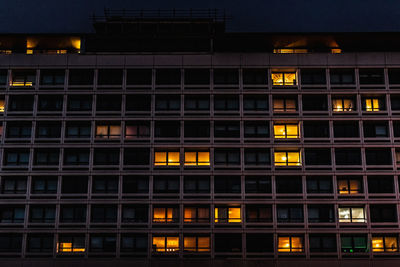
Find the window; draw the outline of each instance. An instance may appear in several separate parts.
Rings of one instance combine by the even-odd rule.
[[[22,206],[17,206],[8,205],[0,207],[0,223],[23,223],[25,218],[25,208]]]
[[[304,221],[303,211],[303,207],[298,205],[277,205],[277,219],[278,223],[303,223]]]
[[[207,152],[196,151],[198,152],[186,152],[185,150],[185,166],[209,166],[210,164],[210,154],[207,150]]]
[[[122,222],[125,223],[147,223],[148,221],[148,209],[147,205],[124,205],[122,209]]]
[[[310,176],[312,177],[307,177],[307,193],[312,194],[329,194],[333,192],[332,187],[332,178],[330,177],[316,177]]]
[[[9,252],[7,253],[14,252],[21,252],[22,246],[22,234],[17,234],[4,233],[0,234],[0,252]]]
[[[194,207],[189,206],[185,206],[184,209],[184,223],[209,223],[210,221],[210,211],[209,207],[204,207],[198,206],[200,207],[192,206]]]
[[[390,97],[391,107],[392,111],[399,111],[400,109],[400,95],[391,95]]]
[[[127,85],[151,85],[152,83],[152,69],[128,69],[127,72],[127,82],[126,80]]]
[[[329,138],[330,135],[329,130],[329,122],[327,121],[304,121],[303,123],[304,137],[307,138]]]
[[[259,194],[263,194],[270,193],[272,192],[271,185],[271,178],[268,176],[246,176],[245,179],[245,190],[246,194],[252,193]]]
[[[210,252],[210,237],[206,236],[184,236],[184,251],[187,252]]]
[[[275,177],[276,183],[276,193],[281,194],[301,194],[302,192],[302,180],[301,176],[277,176]]]
[[[214,124],[214,137],[219,138],[236,138],[240,137],[240,125],[238,121],[232,121],[228,122],[220,121],[215,121]]]
[[[330,83],[334,85],[347,84],[354,84],[355,82],[355,78],[354,69],[330,69]]]
[[[247,138],[269,138],[269,122],[267,121],[245,121],[244,124],[244,137]]]
[[[216,207],[214,208],[215,216],[214,214],[215,223],[240,223],[241,221],[241,208],[239,207]]]
[[[308,222],[311,223],[332,223],[335,221],[334,218],[334,210],[332,205],[308,205]]]
[[[384,101],[378,98],[364,98],[363,101],[363,111],[372,112],[380,111],[384,110]]]
[[[364,209],[363,207],[340,207],[338,208],[338,212],[339,222],[342,223],[366,223],[366,219]]]
[[[246,235],[246,249],[247,253],[260,253],[273,252],[274,247],[273,244],[273,235],[271,234],[258,233],[254,234],[248,233]]]
[[[370,214],[371,222],[374,223],[392,223],[397,222],[397,207],[396,205],[386,204],[370,204]]]
[[[27,149],[5,149],[4,152],[4,164],[7,166],[27,166],[29,163],[29,150]]]
[[[275,161],[275,166],[301,166],[301,156],[300,151],[275,151],[274,154]]]
[[[0,99],[0,113],[3,113],[5,110],[5,102],[4,98],[2,99]]]
[[[333,110],[335,112],[342,112],[355,111],[356,109],[353,99],[345,98],[342,98],[338,99],[334,99],[332,100]]]
[[[339,194],[358,194],[363,192],[362,187],[362,182],[361,178],[342,177],[338,177],[337,181],[338,191]]]
[[[94,70],[90,69],[70,69],[69,72],[69,85],[92,85],[94,80]]]
[[[243,109],[246,111],[268,111],[268,99],[266,95],[244,95],[243,98]]]
[[[89,163],[89,149],[64,149],[64,164],[67,165],[88,165]]]
[[[92,109],[92,96],[90,95],[68,95],[67,98],[67,111],[91,111]]]
[[[327,96],[325,95],[310,95],[306,94],[308,95],[303,95],[302,98],[303,111],[314,111],[312,112],[319,111],[327,111],[328,109],[328,105]]]
[[[366,84],[384,84],[384,70],[382,69],[365,69],[361,68],[360,70],[359,68],[359,75],[360,83],[361,85]]]
[[[121,243],[120,248],[121,252],[131,252],[129,253],[141,252],[146,253],[147,251],[148,243],[148,239],[147,234],[123,234],[121,237]]]
[[[32,124],[31,122],[25,122],[21,121],[15,122],[9,121],[8,123],[7,121],[7,126],[6,137],[9,138],[31,138]]]
[[[54,223],[55,221],[56,210],[55,206],[41,206],[31,205],[30,207],[29,222],[34,223]]]
[[[149,191],[149,178],[146,176],[140,176],[134,175],[136,176],[124,176],[123,179],[123,185],[122,187],[123,193],[131,194],[132,193],[140,194],[141,193],[148,193]]]
[[[397,252],[398,250],[398,240],[397,236],[373,236],[372,239],[372,251],[375,252]]]
[[[368,122],[366,120],[363,124],[364,132],[364,137],[368,138],[387,137],[389,136],[388,131],[388,126],[387,122],[382,121],[374,122],[376,121],[372,121]]]
[[[134,95],[127,95],[126,98],[126,111],[145,112],[149,112],[151,109],[151,95],[140,95],[136,94]]]
[[[60,223],[85,223],[86,221],[86,205],[61,205],[60,208]]]
[[[244,152],[244,158],[246,167],[247,166],[255,166],[270,165],[270,152],[268,148],[259,148],[261,149],[255,148],[246,148]]]
[[[278,239],[278,252],[287,252],[291,253],[296,252],[302,252],[304,251],[303,244],[303,237],[297,236],[279,236]]]
[[[399,80],[400,74],[400,69],[388,69],[389,84],[400,84],[400,78]]]
[[[341,248],[342,252],[346,253],[363,252],[367,252],[368,250],[367,236],[365,235],[356,235],[352,236],[346,235],[342,235],[341,238]]]
[[[122,69],[99,69],[98,72],[98,79],[97,84],[100,85],[121,85],[122,87],[122,76],[123,74]]]
[[[296,99],[292,98],[274,98],[273,101],[273,111],[276,112],[296,112],[297,110],[297,103]]]
[[[33,111],[33,107],[34,99],[32,95],[11,95],[9,96],[8,109],[9,111],[28,112],[29,112]]]
[[[113,111],[121,111],[121,95],[102,94],[96,96],[96,111],[110,112]]]
[[[179,152],[167,151],[163,152],[155,152],[155,156],[154,165],[157,166],[179,166],[180,164],[180,157]]]
[[[55,149],[45,148],[41,149],[37,148],[34,152],[34,165],[44,165],[42,166],[58,165],[59,163],[59,153],[60,155],[59,149]]]
[[[262,223],[268,222],[272,222],[272,206],[268,205],[246,205],[246,222],[249,223],[259,223],[264,222]]]
[[[344,138],[359,137],[359,123],[356,121],[348,121],[344,122],[335,122],[333,123],[334,133],[334,137],[337,138]]]
[[[358,148],[335,148],[335,157],[336,165],[349,165],[347,166],[354,165],[361,165],[361,150]]]
[[[3,176],[1,180],[1,190],[2,194],[24,194],[26,193],[27,185],[27,181],[26,177],[11,177]]]
[[[105,194],[114,194],[118,193],[118,187],[119,181],[117,176],[93,176],[92,181],[92,193]]]
[[[242,251],[242,234],[240,233],[217,233],[213,236],[215,236],[215,252],[218,253],[222,252],[227,253],[237,253]]]
[[[120,138],[121,132],[121,127],[120,125],[106,124],[98,124],[100,125],[96,125],[96,138],[111,139],[116,139]]]
[[[184,134],[185,138],[209,138],[210,136],[210,122],[208,121],[185,121],[184,124]]]
[[[240,176],[215,176],[214,179],[214,192],[218,194],[219,193],[240,193],[241,191],[241,181]]]
[[[237,69],[214,69],[214,84],[218,85],[225,84],[238,84],[239,82],[239,73]]]
[[[36,70],[12,70],[10,85],[11,86],[15,87],[19,87],[23,86],[30,87],[35,85],[36,77]]]
[[[38,102],[38,108],[37,106],[38,111],[62,111],[63,105],[63,96],[61,95],[39,95]]]
[[[239,111],[239,100],[238,96],[220,95],[215,95],[214,98],[214,110],[217,111]]]
[[[61,123],[59,122],[44,122],[40,121],[42,122],[37,122],[36,128],[36,137],[39,138],[60,138],[61,136]]]
[[[8,70],[6,69],[1,69],[0,72],[0,85],[6,85],[7,83]]]
[[[156,95],[155,104],[155,110],[158,111],[180,111],[181,106],[180,101],[180,96],[178,95]]]
[[[126,122],[125,131],[125,138],[128,139],[146,138],[150,137],[150,127],[148,122],[143,122]]]
[[[365,150],[366,160],[366,164],[369,165],[391,165],[392,163],[392,157],[390,148],[366,148]]]
[[[155,124],[155,129],[154,131],[155,137],[166,138],[176,138],[180,137],[180,133],[181,123],[180,121],[156,121]]]
[[[96,165],[118,165],[119,163],[120,154],[120,150],[119,148],[115,149],[111,148],[95,148],[94,151],[94,155],[93,164]]]
[[[67,121],[66,124],[66,132],[65,134],[67,138],[90,138],[91,134],[91,126],[90,122],[72,121]]]
[[[181,70],[179,69],[156,69],[156,85],[179,85],[181,82]]]
[[[52,69],[48,69],[44,70],[41,70],[40,73],[40,81],[41,85],[63,85],[64,83],[65,71],[62,69],[56,69],[58,70]]]
[[[180,182],[179,181],[179,176],[154,176],[153,192],[156,193],[179,193],[179,186]]]
[[[86,194],[88,191],[88,177],[86,176],[63,176],[62,179],[62,183],[61,190],[63,194]]]
[[[57,253],[81,253],[85,252],[85,238],[84,236],[76,235],[60,235],[59,238],[57,246]]]
[[[224,149],[216,148],[214,151],[214,164],[217,165],[223,165],[227,166],[230,165],[239,165],[240,163],[240,150],[238,149]]]
[[[305,156],[305,164],[308,165],[331,165],[331,153],[330,148],[324,149],[326,148],[306,148],[304,152]]]
[[[53,252],[53,244],[54,236],[51,234],[28,234],[27,239],[27,252]]]
[[[208,112],[210,108],[210,101],[209,96],[195,95],[186,95],[184,105],[185,111],[206,111]]]
[[[368,176],[368,192],[371,193],[394,193],[394,188],[393,177],[391,176]]]
[[[208,85],[210,82],[210,70],[208,69],[185,69],[184,72],[184,79],[185,85]]]
[[[91,210],[91,222],[94,223],[116,223],[117,221],[117,210],[118,210],[116,205],[92,205]]]
[[[175,236],[153,236],[152,240],[152,244],[153,252],[169,253],[174,252],[178,252],[179,250],[179,237]]]
[[[393,131],[394,137],[400,137],[400,121],[393,121]]]
[[[296,73],[294,72],[274,72],[271,74],[271,78],[274,86],[290,86],[295,85],[297,84],[296,77]]]
[[[124,164],[127,165],[147,165],[149,164],[150,152],[149,148],[142,148],[139,147],[135,148],[125,148],[124,151]]]
[[[326,84],[326,74],[325,69],[301,69],[301,83],[304,85],[325,84]]]
[[[187,194],[196,193],[200,193],[198,194],[205,193],[210,193],[210,180],[208,176],[185,176],[184,179],[184,193],[189,193]]]
[[[268,83],[268,71],[265,69],[243,69],[243,84],[248,85],[267,85]]]
[[[316,252],[337,252],[336,237],[335,235],[327,234],[310,234],[309,237],[309,243],[310,251],[311,253]]]
[[[32,178],[31,187],[31,193],[34,194],[53,194],[57,193],[57,189],[58,179],[57,177],[49,177],[37,176],[39,177],[34,177]]]
[[[290,124],[288,123],[284,124],[274,123],[274,137],[278,139],[284,138],[282,139],[298,138],[300,137],[299,128],[299,124]]]
[[[91,235],[90,240],[90,251],[93,252],[115,252],[116,248],[116,237],[115,235],[103,234],[98,234],[94,235]]]

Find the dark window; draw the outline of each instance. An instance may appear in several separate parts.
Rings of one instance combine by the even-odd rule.
[[[88,165],[89,163],[89,158],[90,154],[89,149],[75,149],[69,148],[71,149],[64,149],[64,164],[67,165]]]
[[[149,191],[149,180],[148,176],[124,176],[123,179],[123,188],[122,186],[123,193],[131,194],[132,193],[140,194],[141,193],[148,193]]]
[[[40,81],[41,85],[63,85],[64,83],[65,71],[62,69],[48,69],[46,70],[41,70],[40,73]]]
[[[309,236],[310,252],[336,252],[337,250],[336,236],[332,234],[310,234]]]
[[[388,71],[389,83],[392,84],[400,84],[400,69],[389,69]]]
[[[209,96],[208,96],[187,95],[186,94],[184,103],[185,107],[185,111],[209,111],[210,107],[210,101]]]
[[[49,177],[37,176],[39,177],[34,177],[32,178],[32,182],[31,193],[34,194],[53,194],[57,193],[57,189],[58,179],[57,177]]]
[[[121,237],[121,244],[120,248],[121,252],[131,252],[129,253],[141,252],[146,253],[147,251],[148,243],[148,239],[147,234],[123,234]]]
[[[244,137],[249,138],[268,138],[269,136],[269,122],[267,121],[245,121],[244,124]]]
[[[208,121],[185,121],[184,124],[184,134],[185,138],[209,138],[210,136],[210,122]]]
[[[301,69],[301,83],[305,85],[322,84],[326,84],[326,73],[325,69]]]
[[[245,179],[245,192],[248,193],[252,193],[261,194],[270,193],[272,192],[271,185],[271,178],[268,176],[246,176]]]
[[[86,205],[61,205],[60,210],[60,222],[63,223],[82,223],[86,222]]]
[[[306,148],[305,151],[305,164],[308,165],[331,165],[331,152],[329,148],[325,149],[326,148]]]
[[[29,153],[29,149],[5,149],[4,152],[4,165],[9,166],[27,166],[29,163],[29,158],[30,154]]]
[[[384,84],[384,70],[382,69],[361,69],[363,68],[359,69],[359,74],[360,84]]]
[[[34,223],[53,223],[55,222],[55,218],[56,210],[55,206],[45,206],[41,205],[41,206],[36,205],[32,205],[30,206],[29,215],[29,222]]]
[[[53,252],[53,242],[54,238],[52,234],[28,234],[27,241],[27,252]]]
[[[244,152],[244,155],[245,165],[249,166],[268,165],[270,164],[270,152],[268,148],[246,148]]]
[[[394,188],[393,177],[391,176],[368,176],[368,192],[371,193],[394,193]]]
[[[41,122],[37,122],[36,129],[36,137],[39,138],[60,138],[61,134],[61,123],[59,122],[49,122],[39,121]]]
[[[373,137],[377,138],[378,137],[388,137],[388,126],[387,122],[381,121],[367,122],[367,121],[363,123],[364,133],[364,137],[370,138]]]
[[[210,193],[210,180],[209,176],[185,176],[184,179],[184,193],[189,193],[187,194],[196,193]]]
[[[152,70],[150,69],[128,69],[127,72],[127,85],[151,85],[152,83]]]
[[[2,233],[0,235],[0,252],[21,252],[22,246],[22,234],[18,234]]]
[[[96,106],[96,111],[121,111],[121,96],[119,95],[111,95],[107,94],[109,95],[97,95]]]
[[[361,165],[361,150],[358,148],[336,148],[335,151],[335,157],[336,165]]]
[[[90,251],[93,252],[115,252],[116,248],[116,239],[115,235],[101,235],[97,234],[95,235],[91,235],[90,240]]]
[[[11,111],[33,111],[33,105],[34,99],[33,95],[12,95],[10,96],[9,97],[8,106],[8,110]]]
[[[365,150],[366,160],[366,164],[369,165],[391,165],[392,163],[391,150],[387,148],[368,148]]]
[[[66,132],[65,134],[67,138],[90,138],[91,132],[91,126],[90,122],[74,121],[68,121],[66,124]]]
[[[281,193],[285,194],[288,193],[302,193],[302,178],[299,176],[276,176],[276,191],[278,194]]]
[[[118,185],[119,183],[118,176],[93,176],[92,183],[92,191],[93,193],[106,194],[114,194],[118,193]]]
[[[22,223],[24,222],[25,214],[25,208],[22,206],[17,206],[5,205],[0,207],[0,223]]]
[[[267,85],[268,83],[268,71],[265,69],[243,69],[243,84],[250,85]]]
[[[356,235],[352,236],[346,235],[342,235],[341,238],[341,248],[342,252],[346,253],[363,252],[367,252],[368,250],[368,243],[367,236],[365,235]]]
[[[246,222],[248,223],[261,222],[272,222],[273,217],[272,216],[272,206],[268,205],[246,205]]]
[[[327,121],[305,121],[303,122],[304,136],[306,138],[328,138],[329,136],[329,122]]]
[[[214,152],[214,161],[215,165],[239,165],[240,163],[240,150],[238,149],[228,149],[217,148]]]
[[[1,180],[1,190],[2,194],[24,194],[26,193],[27,185],[27,178],[25,177],[18,177],[20,176],[12,177],[13,176],[7,177],[8,176],[3,176]]]
[[[90,95],[68,95],[67,106],[67,110],[70,111],[91,111],[92,109],[92,96]]]
[[[302,96],[302,100],[303,110],[306,111],[327,111],[328,109],[328,104],[326,95],[304,95]]]
[[[84,176],[63,176],[61,190],[63,194],[86,194],[88,191],[88,177]]]
[[[335,221],[334,216],[334,212],[333,205],[308,205],[308,222],[311,223],[331,223]]]
[[[332,193],[332,181],[331,177],[314,177],[310,176],[312,177],[307,177],[307,193],[315,194],[317,193],[321,194]]]
[[[210,73],[209,69],[185,69],[184,72],[184,76],[185,84],[188,85],[208,85],[210,82]]]
[[[214,95],[214,110],[217,111],[239,111],[239,100],[238,96]]]
[[[231,121],[227,122],[223,121],[215,121],[214,124],[214,137],[219,137],[224,138],[228,137],[229,138],[239,138],[240,136],[240,125],[238,121]]]
[[[330,83],[333,84],[354,84],[355,82],[355,78],[354,69],[330,69]]]
[[[268,99],[266,95],[244,95],[243,100],[243,109],[246,111],[268,111]]]
[[[348,121],[344,122],[335,122],[333,123],[334,133],[334,137],[337,138],[344,138],[359,137],[359,123],[356,121]]]
[[[95,148],[94,151],[94,165],[119,165],[120,151],[119,149],[105,148]]]
[[[148,221],[148,207],[145,205],[124,205],[122,209],[122,222],[125,223],[147,223]]]
[[[215,176],[214,179],[214,193],[240,193],[241,191],[241,181],[240,176]]]
[[[98,72],[98,85],[121,85],[122,87],[122,73],[123,75],[122,69],[99,69]]]
[[[150,137],[150,126],[149,122],[143,121],[131,122],[133,121],[127,121],[125,125],[125,138],[128,139],[146,138]]]
[[[59,153],[60,155],[59,149],[47,148],[36,148],[34,152],[34,165],[58,165],[59,163]]]
[[[382,223],[393,222],[397,222],[397,214],[396,210],[397,208],[396,204],[390,205],[370,204],[370,212],[371,222],[374,223]]]
[[[249,253],[258,253],[273,252],[274,248],[273,243],[273,235],[271,234],[258,233],[254,234],[248,233],[246,235],[246,251]]]
[[[94,70],[90,69],[70,69],[69,72],[69,85],[91,85],[93,84],[94,76]]]
[[[38,104],[38,108],[37,106],[38,111],[61,111],[63,107],[63,96],[61,95],[40,95],[39,97]]]
[[[164,95],[158,95],[157,94],[155,102],[156,100],[155,107],[156,111],[180,111],[181,106],[180,103],[180,96],[178,95],[168,95],[170,96]]]
[[[117,206],[115,205],[92,205],[91,210],[91,222],[94,223],[116,223],[117,219]]]
[[[150,152],[148,148],[125,148],[124,151],[124,164],[127,165],[148,165],[149,163]]]
[[[400,95],[391,95],[391,99],[390,97],[391,103],[391,109],[394,111],[399,111],[400,109]]]
[[[303,223],[304,219],[303,218],[303,210],[302,206],[292,205],[277,205],[277,221],[280,223]]]
[[[153,184],[154,182],[153,188],[153,192],[156,193],[179,193],[179,176],[155,176],[154,179]]]
[[[155,137],[166,138],[176,138],[180,137],[180,121],[156,121],[155,124]]]
[[[273,100],[273,111],[276,112],[296,112],[297,110],[297,99],[293,97],[286,97],[281,96],[277,97],[274,97]]]
[[[150,111],[151,109],[151,95],[138,95],[134,94],[136,95],[127,95],[126,98],[126,111]]]
[[[7,83],[8,70],[4,69],[1,69],[0,72],[0,85],[6,85]]]
[[[157,69],[156,72],[156,85],[179,85],[181,82],[181,70],[179,69]]]
[[[6,137],[9,138],[29,138],[31,137],[32,123],[30,122],[25,122],[21,121],[15,122],[9,121],[8,123],[7,121],[7,126]]]
[[[241,252],[242,250],[242,235],[239,233],[216,233],[215,236],[215,251],[216,253],[223,252]]]
[[[214,84],[218,85],[223,84],[238,84],[239,82],[239,74],[238,69],[214,69]]]

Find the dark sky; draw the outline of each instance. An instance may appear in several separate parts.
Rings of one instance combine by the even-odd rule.
[[[273,0],[202,0],[119,0],[0,0],[1,5],[0,14],[0,32],[5,33],[80,32],[88,32],[93,31],[88,17],[94,13],[101,15],[104,8],[119,9],[125,9],[208,8],[214,8],[225,9],[234,19],[228,23],[228,29],[234,31],[280,31],[284,32],[313,31],[319,32],[366,31],[400,31],[400,0]]]

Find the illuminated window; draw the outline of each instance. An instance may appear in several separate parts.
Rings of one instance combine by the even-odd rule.
[[[282,138],[286,139],[287,138],[298,138],[300,137],[299,130],[299,125],[297,124],[274,124],[274,137],[277,138]]]
[[[121,126],[119,125],[97,125],[96,128],[96,138],[112,139],[116,139],[120,137],[121,131]]]
[[[273,111],[276,112],[296,112],[297,110],[296,100],[292,98],[278,98],[273,100]]]
[[[215,222],[218,223],[240,223],[241,221],[241,208],[237,207],[216,207],[215,210]]]
[[[19,86],[28,86],[30,87],[34,85],[35,83],[36,75],[36,71],[34,70],[13,70],[12,73],[10,82],[10,86],[18,87]]]
[[[278,239],[278,252],[303,252],[303,239],[302,237],[292,236],[279,236]]]
[[[164,165],[172,166],[176,166],[180,165],[180,161],[179,156],[180,158],[179,152],[171,152],[167,151],[165,152],[155,152],[155,166],[166,166]]]
[[[153,208],[153,222],[158,223],[171,223],[178,222],[179,220],[179,215],[178,217],[179,211],[179,209],[171,207],[157,207]]]
[[[185,236],[184,239],[184,251],[191,252],[209,252],[210,250],[210,237],[204,236]]]
[[[4,112],[5,104],[5,100],[4,99],[0,99],[0,112]]]
[[[284,86],[292,85],[296,85],[296,73],[283,72],[281,73],[273,73],[271,74],[272,76],[273,85]]]
[[[278,152],[274,152],[275,164],[275,166],[301,166],[301,156],[300,151],[280,151]]]
[[[339,218],[339,222],[352,223],[365,223],[366,221],[365,215],[364,208],[360,207],[343,207],[338,209]]]
[[[209,222],[210,213],[208,207],[185,207],[184,210],[184,222],[187,223],[205,223]]]
[[[333,99],[333,111],[338,112],[355,111],[355,107],[352,99]]]
[[[374,112],[382,110],[380,108],[379,99],[373,98],[366,98],[368,99],[364,99],[365,109],[365,111]]]
[[[342,53],[342,50],[339,48],[332,48],[331,51],[332,54],[337,54]]]
[[[379,237],[372,237],[372,248],[373,252],[397,252],[398,250],[398,242],[397,237],[393,236],[381,236]]]
[[[185,152],[185,165],[190,166],[195,166],[210,165],[210,157],[209,152]]]
[[[173,236],[154,236],[152,240],[153,251],[156,252],[161,252],[165,253],[178,252],[179,250],[179,237]]]
[[[339,194],[357,194],[362,193],[361,179],[338,179],[337,182],[338,190]]]
[[[286,54],[290,53],[288,54],[295,53],[306,53],[309,51],[306,49],[297,49],[289,48],[286,48],[282,49],[275,49],[274,48],[273,53],[282,54]]]
[[[57,253],[81,253],[85,252],[85,238],[82,236],[66,236],[64,237],[59,237],[59,241],[57,244]]]
[[[342,252],[348,253],[361,252],[368,252],[367,236],[362,235],[358,235],[356,236],[342,236],[341,239],[341,248]]]

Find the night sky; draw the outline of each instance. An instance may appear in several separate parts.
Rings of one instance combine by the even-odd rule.
[[[0,32],[9,33],[78,32],[92,32],[89,16],[93,14],[101,15],[104,8],[119,9],[162,9],[175,8],[179,9],[198,8],[212,8],[225,9],[234,19],[228,23],[228,31],[252,31],[303,32],[312,31],[316,32],[371,31],[400,31],[400,0],[277,0],[223,0],[215,1],[205,0],[201,1],[187,0],[82,0],[0,0],[2,3],[0,11]]]

